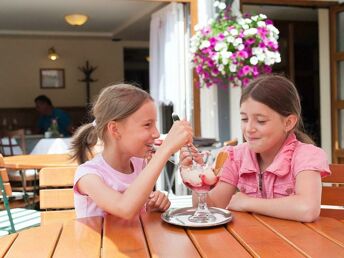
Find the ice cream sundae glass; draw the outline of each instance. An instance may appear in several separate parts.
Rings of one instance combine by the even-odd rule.
[[[206,200],[208,192],[215,186],[219,179],[219,176],[215,174],[214,170],[210,164],[206,164],[202,165],[194,163],[192,166],[186,167],[180,167],[180,173],[184,184],[194,192],[198,195],[198,206],[194,214],[188,218],[190,222],[201,223],[207,223],[215,221],[216,219],[214,215],[212,215],[207,206]]]

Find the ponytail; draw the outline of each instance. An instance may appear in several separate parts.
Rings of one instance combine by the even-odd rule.
[[[72,159],[77,161],[80,165],[81,164],[93,157],[92,150],[92,149],[97,143],[98,138],[96,130],[92,123],[88,123],[78,128],[73,137],[71,143],[71,147]]]
[[[295,129],[294,130],[295,135],[298,140],[304,143],[311,144],[315,145],[315,143],[311,137],[305,132],[303,121],[302,122],[301,115],[298,122],[298,123]]]
[[[300,141],[304,143],[311,144],[315,145],[315,143],[310,136],[303,132],[299,130],[295,130],[294,132],[296,136],[296,138]]]

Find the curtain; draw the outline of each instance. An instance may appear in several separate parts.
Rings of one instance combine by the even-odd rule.
[[[158,105],[172,103],[174,107],[174,111],[182,118],[186,118],[188,120],[192,120],[192,88],[191,69],[189,59],[189,37],[190,39],[189,25],[186,20],[185,9],[187,7],[179,3],[172,3],[152,14],[150,29],[150,93]]]
[[[173,104],[173,110],[182,118],[192,121],[192,69],[190,65],[189,51],[190,31],[190,25],[186,14],[188,6],[178,3],[172,3],[152,14],[150,28],[150,93],[155,100],[159,108],[158,127],[161,132],[163,127],[162,121],[167,119],[162,117],[164,108],[161,106]],[[159,190],[167,189],[169,182],[173,184],[174,176],[177,176],[176,184],[179,188],[183,188],[183,184],[180,180],[178,171],[172,171],[172,179],[170,179],[166,166],[164,171],[159,178],[155,187]]]

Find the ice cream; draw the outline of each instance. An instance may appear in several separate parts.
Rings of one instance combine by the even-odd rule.
[[[189,187],[194,190],[210,190],[210,187],[214,185],[218,182],[218,176],[215,175],[212,168],[208,167],[207,168],[203,168],[198,166],[195,167],[182,169],[181,174],[184,183]]]

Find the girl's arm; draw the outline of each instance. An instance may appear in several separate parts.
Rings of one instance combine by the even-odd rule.
[[[157,150],[155,154],[143,170],[125,192],[120,193],[108,186],[96,175],[85,175],[78,181],[77,186],[80,192],[87,195],[102,209],[107,212],[122,218],[129,219],[136,215],[146,202],[153,188],[158,177],[169,157],[184,145],[188,144],[192,142],[192,129],[188,122],[184,121],[178,121],[173,124],[172,128],[161,146]]]
[[[296,178],[295,195],[280,198],[270,199],[253,198],[239,192],[233,196],[229,203],[228,208],[232,210],[253,212],[274,217],[299,221],[304,222],[312,222],[320,215],[321,193],[322,190],[320,173],[313,171],[303,171],[298,174]]]

